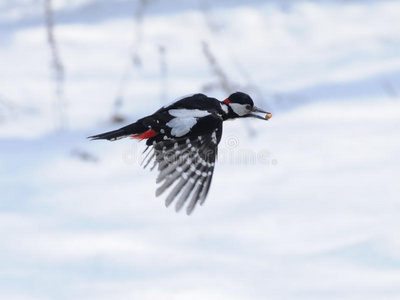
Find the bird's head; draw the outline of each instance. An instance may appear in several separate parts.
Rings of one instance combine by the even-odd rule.
[[[258,108],[255,106],[253,101],[250,96],[241,92],[237,92],[232,94],[226,99],[222,102],[227,105],[229,110],[227,114],[228,119],[238,118],[251,117],[267,120],[271,118],[272,114],[268,112]],[[263,117],[255,113],[261,113],[266,115]]]

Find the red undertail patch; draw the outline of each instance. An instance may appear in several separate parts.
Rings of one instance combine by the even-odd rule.
[[[151,129],[142,133],[133,135],[130,137],[133,139],[137,139],[141,141],[142,140],[151,138],[159,134],[159,133]]]

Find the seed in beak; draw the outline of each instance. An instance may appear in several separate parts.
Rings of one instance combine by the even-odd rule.
[[[272,113],[268,113],[265,115],[265,119],[268,120],[272,117]]]

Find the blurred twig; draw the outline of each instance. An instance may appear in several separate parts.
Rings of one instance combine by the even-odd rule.
[[[213,73],[217,76],[217,83],[210,83],[203,86],[203,90],[208,91],[215,89],[220,89],[224,91],[226,95],[230,95],[232,93],[236,91],[242,90],[239,85],[230,80],[229,78],[223,70],[219,63],[217,62],[216,58],[211,51],[207,42],[203,41],[202,44],[203,48],[203,52],[212,69]],[[245,122],[245,127],[247,130],[249,135],[253,136],[257,133],[251,126],[248,122]]]
[[[75,148],[71,151],[71,155],[85,162],[96,163],[100,160],[99,159],[91,153],[83,149],[79,148]]]
[[[167,80],[168,74],[167,64],[166,53],[166,49],[164,46],[160,45],[158,48],[159,52],[160,66],[160,100],[163,105],[167,102],[168,94],[168,84]]]
[[[67,125],[67,118],[64,109],[66,105],[63,94],[63,86],[65,78],[65,71],[64,66],[61,60],[56,41],[54,31],[54,25],[52,4],[52,0],[44,0],[45,10],[45,18],[47,34],[47,41],[50,49],[51,55],[51,66],[54,78],[55,84],[55,88],[56,100],[55,107],[58,125],[57,126],[59,130],[65,129]]]
[[[212,33],[216,35],[220,34],[222,32],[223,26],[217,22],[215,18],[213,17],[210,4],[209,5],[209,1],[204,0],[200,0],[199,6],[200,4],[200,9],[202,12],[205,18],[207,26]]]
[[[268,109],[270,105],[266,103],[263,93],[252,78],[249,72],[245,68],[238,58],[234,56],[227,48],[225,52],[232,59],[233,65],[237,69],[238,73],[246,82],[242,85],[234,84],[230,79],[229,81],[226,74],[222,71],[222,67],[218,65],[214,69],[214,73],[221,78],[220,82],[225,85],[229,82],[230,88],[234,88],[239,89],[248,93],[256,96],[257,102],[265,108]],[[212,10],[209,0],[199,0],[200,9],[202,12],[206,22],[206,24],[210,32],[215,38],[216,42],[219,42],[224,39],[223,31],[223,27],[216,19],[213,15]],[[207,48],[210,55],[209,60],[212,65],[214,65],[215,58]],[[204,86],[208,89],[216,88],[211,84]],[[231,92],[232,90],[229,91],[225,86],[224,90],[225,92]],[[230,44],[228,43],[221,43],[224,44]]]
[[[234,92],[237,87],[237,84],[233,83],[228,77],[219,64],[215,56],[211,51],[208,43],[203,40],[202,47],[203,53],[209,64],[214,74],[217,78],[217,83],[209,83],[203,86],[204,91],[208,91],[219,88],[228,94]]]
[[[261,103],[260,106],[262,105],[263,108],[268,110],[269,109],[270,109],[271,104],[266,101],[263,93],[253,79],[251,75],[241,63],[236,59],[234,59],[234,61],[235,65],[239,72],[245,80],[246,82],[244,89],[253,95],[255,95],[258,103],[262,102]]]
[[[2,123],[8,120],[14,120],[20,116],[18,115],[25,114],[32,114],[37,113],[37,111],[31,107],[22,106],[17,104],[15,100],[9,98],[1,94],[0,95],[0,123]]]
[[[143,37],[142,33],[143,31],[142,26],[145,13],[146,10],[150,2],[150,0],[139,0],[137,9],[136,10],[134,15],[134,19],[136,24],[136,29],[134,38],[135,42],[132,45],[131,53],[132,57],[132,61],[135,66],[139,67],[143,64],[142,63],[141,59],[138,53],[139,52],[139,48]]]
[[[118,123],[124,122],[125,118],[123,116],[120,112],[120,109],[123,105],[124,95],[127,85],[130,80],[134,68],[140,69],[142,66],[142,60],[139,51],[143,36],[142,33],[143,29],[142,28],[143,21],[146,9],[148,6],[151,0],[139,0],[138,4],[133,16],[134,20],[135,27],[134,34],[131,44],[129,47],[129,54],[131,63],[127,64],[125,67],[118,85],[117,91],[114,104],[114,112],[112,117],[112,121]]]

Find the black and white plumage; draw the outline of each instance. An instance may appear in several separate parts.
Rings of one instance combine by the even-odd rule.
[[[160,195],[169,188],[171,189],[165,201],[167,207],[176,198],[176,210],[179,211],[187,201],[188,203],[186,210],[189,215],[197,204],[203,205],[209,190],[213,174],[219,144],[222,134],[222,125],[225,120],[238,118],[251,117],[267,120],[273,115],[255,107],[253,101],[246,93],[236,92],[223,101],[208,97],[203,94],[197,94],[185,97],[161,108],[153,114],[143,118],[134,123],[113,131],[88,137],[93,140],[104,139],[112,141],[127,137],[142,140],[146,139],[147,150],[149,149],[144,162],[146,167],[152,163],[152,169],[157,167],[159,172],[156,183],[161,184],[156,191],[156,196]],[[254,113],[266,113],[265,118]]]

